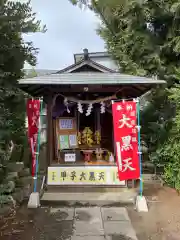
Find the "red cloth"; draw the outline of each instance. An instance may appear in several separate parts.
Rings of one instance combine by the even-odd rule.
[[[140,176],[139,158],[138,149],[138,134],[136,114],[136,102],[132,101],[125,101],[123,102],[116,102],[112,104],[113,119],[114,131],[114,137],[116,152],[116,160],[118,168],[118,170],[119,180],[138,179]]]
[[[40,100],[33,100],[29,99],[27,102],[27,108],[28,126],[28,138],[30,145],[32,156],[32,174],[33,178],[35,174],[36,160],[36,153],[37,143],[38,129],[39,125],[40,111]]]

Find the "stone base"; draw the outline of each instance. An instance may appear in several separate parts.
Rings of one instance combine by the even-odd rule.
[[[138,212],[148,212],[148,208],[146,200],[144,196],[137,196],[136,201],[136,208]]]
[[[137,194],[136,190],[130,189],[132,190],[126,189],[121,189],[121,191],[113,192],[84,192],[85,193],[80,192],[76,192],[75,189],[72,189],[72,192],[53,192],[49,191],[45,192],[44,193],[41,199],[41,203],[44,204],[62,204],[71,205],[75,205],[78,203],[82,205],[93,205],[97,206],[112,205],[117,205],[134,204]]]
[[[31,193],[28,203],[28,208],[38,208],[40,205],[40,197],[38,192],[35,192]]]

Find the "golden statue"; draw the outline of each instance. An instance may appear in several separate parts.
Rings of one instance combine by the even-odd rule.
[[[85,128],[82,133],[82,143],[85,144],[86,144],[90,147],[92,147],[93,143],[94,143],[93,138],[93,133],[89,127],[85,127]]]

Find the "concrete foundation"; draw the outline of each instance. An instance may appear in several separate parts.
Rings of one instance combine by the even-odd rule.
[[[93,192],[95,191],[87,192],[75,192],[75,188],[74,191],[70,192],[59,192],[51,191],[53,192],[48,191],[44,193],[41,199],[41,203],[43,204],[48,203],[54,203],[58,204],[63,203],[63,205],[66,201],[69,205],[73,205],[77,203],[95,205],[100,206],[114,204],[134,204],[136,199],[137,193],[135,189],[121,189],[121,191],[111,192]]]
[[[31,193],[28,203],[28,208],[38,208],[40,205],[40,197],[38,192],[35,192]]]
[[[148,212],[148,208],[146,198],[143,196],[137,196],[136,201],[136,210],[139,212]]]

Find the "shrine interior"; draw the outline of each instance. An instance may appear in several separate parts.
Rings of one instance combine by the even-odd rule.
[[[93,104],[89,111],[90,104],[82,104],[82,113],[80,108],[78,110],[78,103],[68,101],[68,104],[66,104],[66,99],[60,95],[56,99],[52,112],[53,122],[53,133],[54,149],[53,147],[54,154],[54,158],[53,164],[72,165],[109,165],[107,164],[114,165],[114,159],[113,130],[113,122],[111,110],[111,102],[110,100],[106,102],[103,110],[100,102]],[[93,95],[83,94],[80,99],[88,101],[90,99],[94,97]],[[72,159],[67,159],[68,152]],[[95,98],[98,99],[99,95]]]

